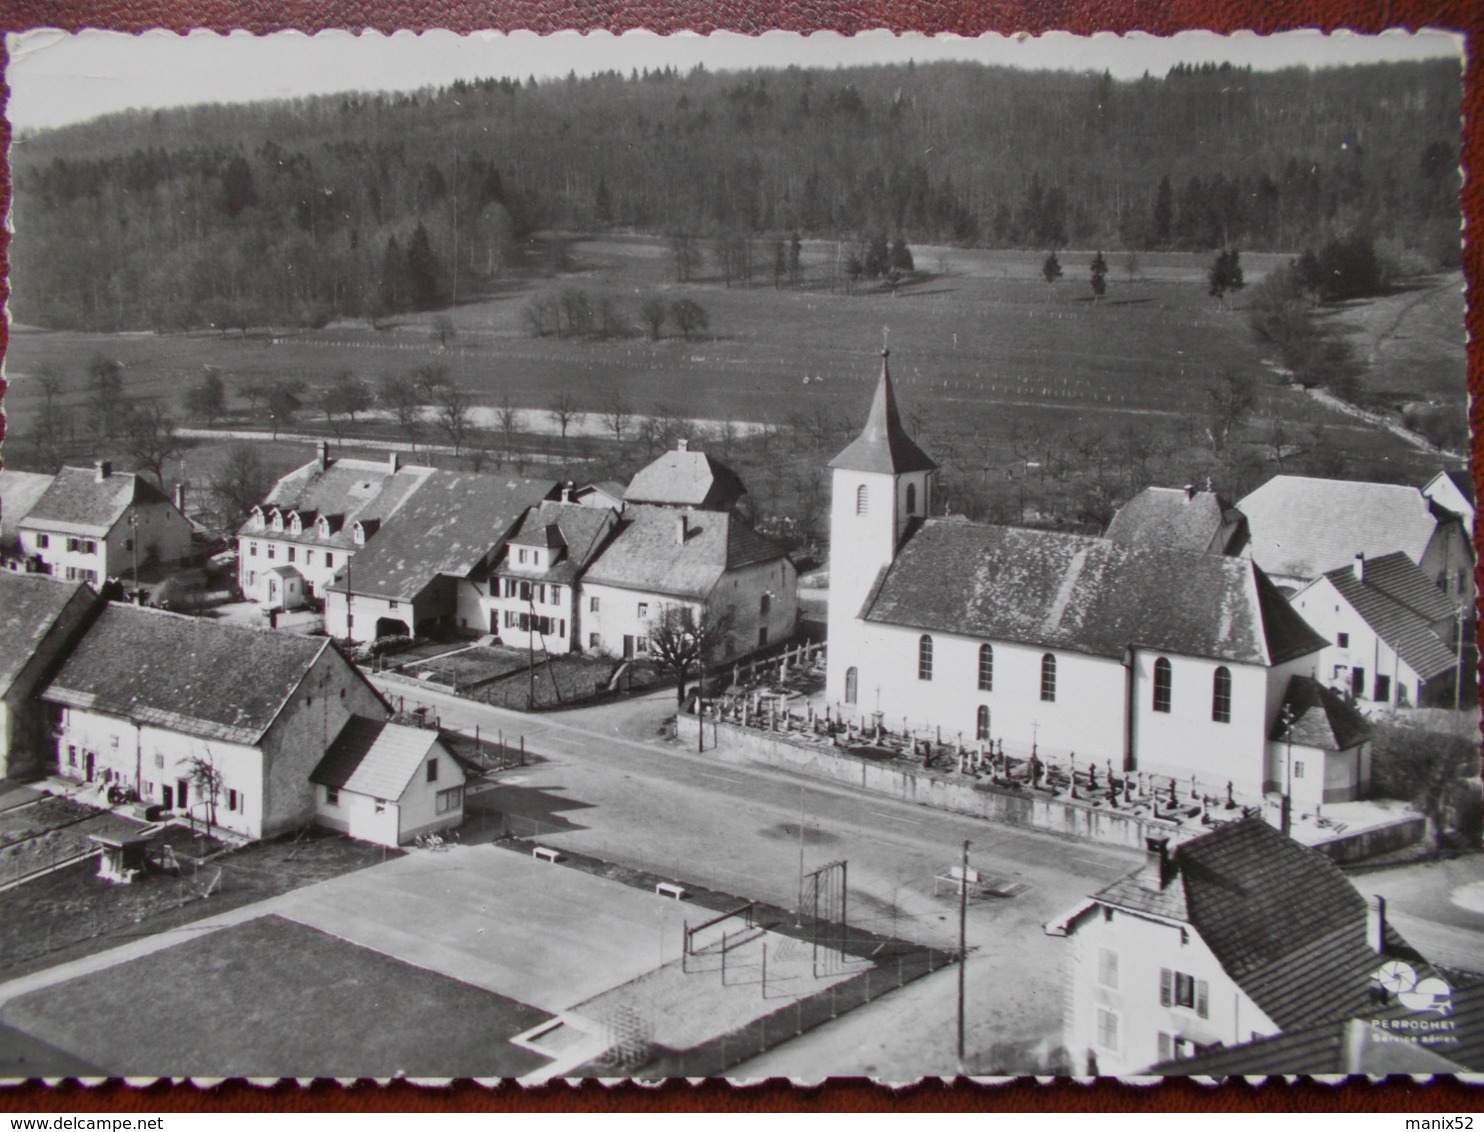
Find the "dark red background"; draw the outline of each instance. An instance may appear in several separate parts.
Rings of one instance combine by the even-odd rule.
[[[1144,32],[1166,36],[1184,30],[1275,32],[1303,28],[1376,32],[1391,28],[1439,28],[1465,33],[1471,45],[1484,26],[1484,4],[1476,0],[1209,0],[1088,0],[977,2],[970,0],[805,0],[776,4],[735,0],[581,0],[513,0],[501,4],[443,0],[0,0],[0,33],[43,27],[139,32],[150,29],[270,32],[283,29],[480,30],[732,31],[755,34],[768,30],[861,32],[876,29],[971,35],[987,32]],[[115,1083],[95,1088],[32,1085],[0,1090],[0,1110],[57,1112],[268,1111],[480,1110],[501,1111],[866,1111],[1054,1110],[1371,1111],[1463,1112],[1480,1109],[1481,1092],[1450,1080],[1424,1086],[1404,1079],[1377,1085],[1362,1080],[1335,1085],[1275,1080],[1256,1086],[1241,1082],[1215,1086],[1180,1080],[1140,1088],[1115,1082],[1039,1084],[1030,1080],[994,1087],[929,1082],[894,1092],[863,1081],[839,1080],[808,1090],[777,1081],[740,1090],[721,1083],[605,1087],[596,1083],[525,1089],[510,1084],[493,1090],[469,1084],[434,1090],[407,1085],[342,1087],[333,1083],[265,1089],[230,1082],[209,1090],[163,1084],[136,1090]],[[1481,185],[1471,177],[1465,191],[1470,379],[1476,456],[1481,422],[1481,314],[1473,300],[1481,275]],[[1465,168],[1484,168],[1477,119],[1484,106],[1484,66],[1470,57],[1465,83]],[[0,169],[0,187],[8,203],[8,176]],[[7,147],[9,124],[0,126]]]

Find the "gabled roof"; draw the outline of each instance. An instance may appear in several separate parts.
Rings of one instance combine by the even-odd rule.
[[[611,509],[547,500],[527,510],[510,542],[528,546],[565,547],[565,553],[542,573],[518,572],[519,577],[571,583],[589,565],[619,521],[619,516]]]
[[[1149,487],[1124,504],[1115,514],[1106,532],[1106,538],[1129,546],[1160,546],[1197,552],[1227,554],[1239,552],[1246,543],[1246,522],[1244,516],[1215,492]]]
[[[1415,563],[1420,562],[1440,522],[1455,521],[1450,512],[1441,517],[1430,500],[1416,487],[1277,475],[1236,505],[1247,516],[1252,558],[1269,574],[1310,579],[1350,563],[1357,552],[1372,559],[1399,550]]]
[[[681,506],[712,510],[730,510],[746,493],[746,488],[733,470],[707,454],[688,449],[686,441],[680,440],[677,448],[666,452],[637,472],[619,498],[631,503]]]
[[[1447,480],[1463,499],[1472,507],[1475,503],[1475,494],[1474,483],[1471,475],[1467,470],[1443,469],[1433,476],[1423,488],[1424,493],[1430,494],[1430,489],[1441,480]]]
[[[1295,744],[1333,751],[1346,750],[1370,738],[1372,734],[1372,727],[1361,713],[1338,694],[1311,677],[1297,675],[1290,678],[1283,704],[1268,737],[1274,740],[1285,741],[1291,736],[1285,717],[1292,720],[1291,738]]]
[[[541,501],[553,488],[553,482],[522,479],[495,474],[439,471],[430,472],[423,483],[355,556],[350,579],[355,593],[400,600],[413,600],[439,575],[461,578],[469,576],[505,538],[525,509]],[[329,588],[338,592],[346,591],[346,573],[342,568]]]
[[[882,369],[865,425],[861,433],[830,462],[830,467],[867,472],[893,474],[931,470],[938,467],[907,434],[901,422],[889,373],[888,360],[890,351],[883,349],[882,354]]]
[[[397,801],[430,755],[437,752],[445,753],[437,730],[417,728],[352,715],[310,776],[313,783],[389,801]],[[452,781],[445,783],[440,779],[440,788],[458,784]]]
[[[1450,621],[1456,614],[1453,606],[1420,569],[1405,554],[1398,552],[1363,562],[1362,577],[1356,579],[1354,566],[1329,571],[1323,576],[1366,623],[1421,677],[1425,681],[1452,669],[1457,662],[1456,654],[1433,629],[1435,623]]]
[[[249,628],[112,602],[106,606],[42,695],[47,702],[109,714],[201,737],[253,745],[259,741],[320,656],[332,647],[327,639]]]
[[[864,620],[1119,658],[1127,646],[1267,666],[1320,650],[1326,643],[1291,609],[1261,571],[1244,559],[1151,547],[1128,547],[1100,538],[941,519],[926,521],[905,543],[860,612]]]
[[[0,695],[8,692],[21,672],[72,601],[90,602],[93,596],[84,583],[60,581],[48,575],[0,571]]]
[[[1331,860],[1318,851],[1302,846],[1256,817],[1226,824],[1170,850],[1173,874],[1161,892],[1153,892],[1145,871],[1160,867],[1153,862],[1094,895],[1099,903],[1134,912],[1151,913],[1189,924],[1214,954],[1226,972],[1281,1030],[1357,1016],[1370,1001],[1371,976],[1383,959],[1367,942],[1367,903]]]
[[[174,506],[168,498],[137,473],[112,472],[100,479],[95,469],[63,467],[32,507],[22,524],[27,528],[42,528],[98,537],[106,535],[125,515],[129,508],[155,505]]]
[[[304,528],[300,535],[256,529],[250,522],[239,529],[239,534],[286,538],[315,545],[353,547],[352,525],[358,521],[372,531],[401,507],[425,482],[434,469],[412,465],[393,471],[386,462],[344,458],[335,460],[322,467],[316,459],[280,478],[260,507],[265,517],[277,508],[286,518],[296,510],[301,516]],[[320,537],[313,523],[321,514],[330,520],[330,535]]]
[[[736,516],[725,512],[694,511],[680,512],[655,506],[633,505],[626,507],[618,532],[587,571],[585,582],[698,600],[706,598],[727,571],[786,557],[784,549]],[[683,544],[679,538],[680,524],[685,523],[686,533]]]

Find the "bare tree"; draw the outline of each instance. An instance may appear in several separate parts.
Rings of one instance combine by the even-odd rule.
[[[1207,435],[1214,453],[1219,455],[1227,446],[1235,432],[1247,421],[1256,403],[1257,381],[1250,373],[1231,367],[1224,367],[1206,387]]]
[[[496,418],[497,425],[504,439],[505,459],[509,462],[513,457],[513,440],[519,430],[521,421],[520,410],[515,407],[510,397],[506,394],[497,409]]]
[[[677,328],[681,330],[683,338],[689,340],[693,334],[706,330],[709,326],[709,316],[700,304],[690,299],[679,299],[672,303],[669,310],[670,318]]]
[[[189,780],[194,788],[196,795],[206,801],[207,833],[209,837],[216,825],[218,803],[223,784],[223,775],[217,770],[209,752],[206,756],[193,756],[187,761]]]
[[[250,442],[243,441],[230,446],[213,472],[209,482],[209,489],[216,502],[218,521],[224,529],[233,529],[245,519],[252,507],[264,501],[274,482],[274,476],[263,463],[255,446]]]
[[[580,423],[586,414],[578,410],[576,398],[570,390],[563,389],[553,398],[547,416],[559,427],[561,439],[565,445],[569,429],[574,425]]]
[[[471,399],[469,394],[452,381],[445,381],[434,388],[433,397],[436,424],[453,444],[455,457],[460,454],[463,442],[471,426]]]
[[[677,681],[677,704],[683,704],[686,680],[693,669],[699,669],[704,677],[705,666],[716,661],[722,654],[726,641],[731,634],[734,618],[729,611],[718,612],[703,608],[699,616],[693,606],[666,604],[657,619],[652,620],[649,635],[651,656],[663,670],[673,675]]]
[[[125,414],[124,427],[128,450],[138,467],[151,473],[159,486],[163,489],[163,471],[166,461],[184,451],[185,443],[177,434],[175,421],[160,403],[153,401],[134,406]]]
[[[613,433],[616,443],[622,444],[625,432],[633,418],[632,410],[619,391],[615,388],[610,394],[601,412],[601,419],[606,430]]]
[[[377,398],[380,405],[392,414],[399,428],[408,439],[414,453],[422,425],[422,397],[415,381],[387,374],[378,385]]]

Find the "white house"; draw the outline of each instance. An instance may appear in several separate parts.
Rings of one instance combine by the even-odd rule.
[[[40,574],[18,574],[0,571],[0,778],[13,778],[40,774],[45,764],[49,744],[44,709],[35,697],[75,643],[100,599],[82,582],[68,583]]]
[[[1327,572],[1294,594],[1290,603],[1328,642],[1319,659],[1321,679],[1329,686],[1344,692],[1365,708],[1392,709],[1453,703],[1458,673],[1458,609],[1403,552],[1394,552],[1372,560],[1358,554],[1351,565]]]
[[[1329,858],[1284,836],[1257,817],[1227,824],[1175,847],[1151,838],[1148,862],[1140,870],[1099,891],[1070,915],[1047,925],[1048,933],[1067,937],[1064,1042],[1079,1072],[1124,1075],[1287,1031],[1355,1018],[1375,1006],[1373,976],[1401,940],[1385,928],[1383,913],[1367,903]]]
[[[280,478],[263,502],[254,508],[237,533],[239,585],[245,597],[268,608],[294,608],[312,597],[323,598],[332,579],[433,472],[431,468],[401,465],[399,453],[391,453],[386,461],[329,458],[327,443],[319,442],[316,459]]]
[[[34,560],[28,562],[22,548],[19,525],[52,483],[54,475],[30,473],[0,467],[0,564],[7,570],[23,572],[37,568],[40,564]]]
[[[174,565],[189,559],[191,548],[191,525],[170,499],[137,473],[115,473],[108,461],[99,460],[94,469],[63,467],[18,525],[23,555],[38,565],[41,571],[69,581],[84,581],[97,588],[108,579],[128,576],[136,563],[141,567]]]
[[[1277,475],[1238,502],[1237,507],[1246,517],[1251,539],[1246,553],[1281,587],[1290,592],[1329,571],[1347,567],[1358,553],[1372,560],[1398,550],[1406,555],[1450,601],[1472,604],[1474,559],[1471,537],[1456,512],[1437,504],[1416,487]]]
[[[619,514],[610,509],[564,501],[544,501],[526,511],[486,580],[487,590],[480,595],[487,620],[481,622],[506,645],[522,648],[535,647],[557,656],[583,647],[583,614],[577,588],[587,569],[619,524]]]
[[[793,636],[797,619],[797,572],[783,548],[733,513],[629,504],[618,528],[581,580],[579,599],[584,649],[628,658],[648,654],[650,631],[667,606],[689,607],[696,616],[729,616],[730,629],[717,660],[729,660]]]
[[[1112,762],[1118,768],[1200,778],[1213,793],[1228,784],[1255,796],[1266,786],[1269,734],[1293,675],[1310,675],[1323,644],[1252,562],[1239,558],[1153,546],[1126,546],[1103,538],[976,524],[959,519],[926,519],[932,463],[902,430],[885,365],[865,431],[835,460],[831,534],[827,696],[840,710],[869,722],[878,713],[892,729],[937,730],[970,743],[1002,740],[1010,750]]]
[[[438,630],[460,630],[475,634],[487,631],[490,568],[496,563],[505,541],[527,509],[556,494],[556,482],[521,479],[509,475],[431,470],[419,486],[326,588],[325,628],[331,636],[365,642],[389,635],[419,635]]]
[[[1444,509],[1459,516],[1466,531],[1471,533],[1474,529],[1476,504],[1473,481],[1467,469],[1461,470],[1444,469],[1433,476],[1421,489],[1422,494]]]
[[[58,773],[85,782],[119,783],[134,789],[143,801],[204,821],[213,810],[215,825],[248,838],[269,837],[310,823],[316,811],[311,775],[339,733],[353,717],[385,718],[390,710],[377,692],[328,640],[247,628],[114,602],[106,606],[42,693],[41,699],[54,707]]]
[[[310,777],[316,788],[315,809],[317,823],[358,839],[394,847],[413,841],[419,834],[434,833],[458,827],[463,822],[465,774],[441,741],[437,731],[395,724],[381,720],[359,717],[349,720]]]

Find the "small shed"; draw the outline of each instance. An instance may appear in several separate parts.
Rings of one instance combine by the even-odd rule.
[[[98,873],[100,878],[119,884],[128,884],[144,870],[146,862],[147,836],[90,833],[87,838],[102,848]]]
[[[436,731],[354,716],[347,723],[313,773],[316,821],[321,825],[358,839],[394,847],[409,843],[420,834],[439,832],[458,827],[463,821],[465,773]]]
[[[1372,729],[1363,715],[1339,695],[1311,677],[1296,676],[1291,679],[1283,705],[1269,735],[1269,779],[1281,794],[1291,783],[1292,799],[1300,805],[1325,804],[1357,800],[1370,790]]]

